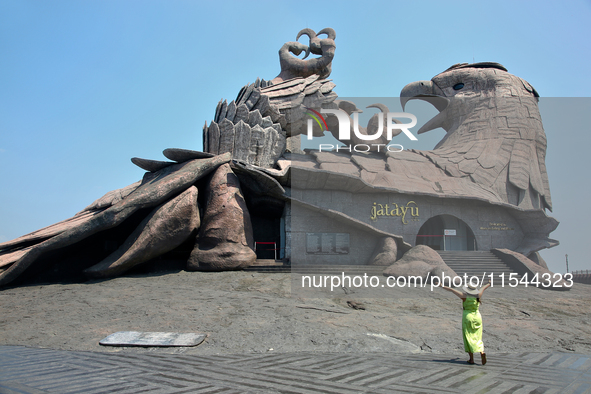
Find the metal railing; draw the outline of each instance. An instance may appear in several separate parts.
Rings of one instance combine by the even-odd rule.
[[[255,242],[255,250],[254,248],[255,254],[257,251],[257,245],[273,245],[273,248],[271,249],[258,249],[260,251],[274,251],[275,257],[275,261],[279,260],[278,259],[278,252],[280,249],[281,248],[277,248],[277,243],[275,242]]]

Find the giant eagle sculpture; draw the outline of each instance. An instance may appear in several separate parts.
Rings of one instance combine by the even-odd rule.
[[[525,236],[517,251],[526,255],[557,244],[547,236],[559,223],[545,214],[544,209],[552,209],[545,163],[546,140],[537,106],[537,93],[527,82],[508,73],[504,67],[495,63],[458,64],[429,80],[408,84],[401,92],[403,105],[413,98],[431,102],[441,112],[418,132],[443,127],[448,135],[431,151],[373,152],[358,154],[300,151],[298,136],[305,132],[308,108],[342,109],[351,114],[358,110],[353,103],[338,100],[333,90],[335,84],[328,79],[336,47],[334,29],[326,28],[317,33],[310,29],[301,30],[294,41],[286,43],[279,51],[281,73],[271,81],[259,80],[242,88],[234,101],[219,101],[213,120],[203,128],[203,152],[180,149],[166,149],[163,154],[169,161],[133,158],[132,162],[147,171],[142,180],[124,188],[107,193],[72,218],[0,245],[0,286],[53,267],[59,259],[69,261],[67,268],[87,277],[114,277],[170,251],[184,248],[187,270],[217,271],[244,268],[256,261],[251,215],[280,214],[286,204],[300,204],[379,236],[393,238],[402,252],[411,248],[399,234],[390,234],[341,212],[329,211],[292,197],[289,188],[296,173],[325,173],[344,182],[319,183],[311,176],[302,178],[301,187],[370,191],[385,191],[477,200],[511,209],[524,231]],[[377,124],[375,115],[362,133],[373,134]],[[309,37],[308,46],[296,40],[303,36]],[[304,60],[293,56],[306,52]],[[315,136],[323,131],[314,128]],[[319,57],[307,59],[310,53]]]

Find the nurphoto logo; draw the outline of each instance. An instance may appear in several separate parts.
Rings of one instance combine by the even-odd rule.
[[[365,134],[361,132],[359,125],[359,112],[352,112],[353,122],[351,126],[351,120],[348,113],[341,109],[328,109],[322,108],[319,112],[313,109],[306,107],[307,113],[310,117],[307,121],[307,140],[313,140],[313,126],[315,121],[322,131],[329,131],[341,142],[352,140],[351,133],[352,130],[357,141],[376,141],[383,140],[384,124],[384,116],[377,116],[378,122],[377,130],[371,134]],[[404,112],[387,112],[385,117],[386,119],[386,141],[391,141],[393,137],[402,132],[412,141],[416,141],[417,137],[412,134],[409,129],[417,125],[417,119],[415,115]],[[402,145],[398,144],[374,143],[360,143],[347,146],[341,146],[330,144],[319,144],[319,151],[325,150],[326,151],[336,149],[336,151],[343,150],[351,152],[365,152],[377,150],[379,153],[383,146],[390,152],[399,152],[404,149]],[[332,115],[336,116],[338,124],[338,134],[328,128],[327,122],[322,114]],[[410,123],[400,123],[396,118],[406,118],[410,119]]]

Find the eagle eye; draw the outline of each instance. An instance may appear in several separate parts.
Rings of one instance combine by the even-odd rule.
[[[454,91],[455,90],[459,90],[463,88],[464,86],[464,84],[463,83],[459,83],[453,86]]]

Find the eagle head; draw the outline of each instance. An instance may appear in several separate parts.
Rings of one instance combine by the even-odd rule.
[[[429,81],[418,81],[406,85],[400,93],[403,109],[407,102],[414,99],[420,99],[431,103],[441,112],[420,128],[419,134],[441,127],[448,132],[448,136],[457,131],[474,132],[483,128],[483,122],[472,124],[475,119],[489,119],[491,124],[490,130],[511,126],[500,123],[491,123],[499,115],[497,110],[513,107],[512,114],[503,113],[500,115],[521,118],[529,116],[528,107],[536,114],[535,119],[540,120],[537,111],[537,100],[539,96],[535,89],[526,81],[507,72],[506,68],[498,63],[488,62],[470,64],[465,63],[454,65],[434,77]],[[524,107],[525,112],[518,111],[514,104]],[[496,133],[490,136],[496,137]]]
[[[419,99],[432,103],[440,112],[420,128],[419,134],[440,127],[448,132],[432,151],[428,151],[423,154],[455,177],[469,177],[475,182],[494,189],[506,201],[526,209],[551,209],[550,193],[545,164],[547,142],[538,107],[538,93],[528,82],[508,72],[506,68],[497,63],[487,62],[470,64],[456,64],[428,81],[416,81],[405,86],[400,94],[403,110],[408,100]]]

